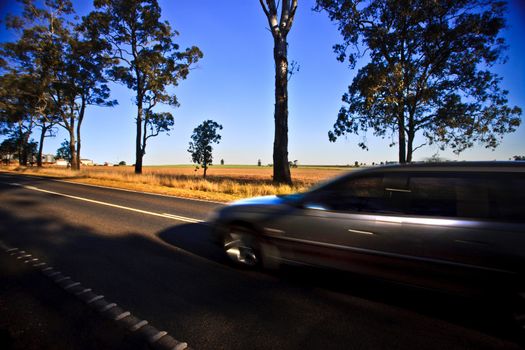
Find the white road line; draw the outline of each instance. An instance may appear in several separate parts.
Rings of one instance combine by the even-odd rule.
[[[124,312],[120,314],[115,317],[114,318],[115,321],[118,321],[126,317],[131,315],[132,314],[128,311],[127,311],[125,312]]]
[[[140,321],[138,323],[128,329],[132,332],[134,332],[148,324],[148,321],[144,320]]]
[[[173,195],[156,193],[150,192],[146,192],[137,190],[133,190],[115,187],[91,184],[72,181],[64,180],[60,180],[55,178],[43,176],[34,175],[30,174],[25,174],[21,176],[26,176],[43,179],[55,182],[77,185],[99,188],[114,190],[139,194],[178,199],[192,201],[209,203],[213,204],[226,205],[228,202],[223,202],[204,199],[195,198],[191,198]],[[0,173],[0,175],[7,175],[7,177],[13,177],[13,175],[8,174],[4,173]],[[19,173],[15,175],[20,175]]]
[[[117,304],[115,303],[110,303],[103,307],[98,311],[103,312],[104,312],[112,308],[117,306]]]
[[[86,304],[90,304],[96,301],[104,298],[104,296],[103,295],[99,295],[97,296],[96,296],[92,298],[87,301],[86,300]]]
[[[42,189],[32,186],[23,185],[16,183],[10,183],[10,185],[17,186],[27,189],[50,194],[92,203],[111,207],[130,211],[148,215],[166,218],[174,220],[186,222],[191,223],[200,223],[204,221],[188,217],[181,216],[164,213],[162,214],[124,206],[114,204],[76,196],[66,194]]]
[[[74,294],[78,296],[89,292],[91,292],[91,290],[92,289],[88,288],[86,289],[85,289],[79,292],[78,292]]]
[[[80,284],[80,282],[75,282],[73,283],[72,283],[64,287],[65,290],[67,290],[76,286],[79,286]]]
[[[203,220],[195,219],[190,218],[176,215],[167,213],[166,213],[161,214],[165,217],[170,218],[175,220],[186,221],[196,223],[200,223],[204,222]]]
[[[165,331],[161,331],[156,334],[150,337],[148,340],[150,343],[154,343],[156,342],[166,335],[167,335],[167,332]]]

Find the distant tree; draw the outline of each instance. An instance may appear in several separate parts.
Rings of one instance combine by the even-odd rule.
[[[521,108],[508,106],[507,92],[500,87],[501,78],[490,70],[493,65],[504,60],[505,43],[499,32],[505,27],[505,3],[500,1],[464,0],[417,1],[409,0],[373,0],[366,2],[355,0],[317,0],[316,10],[325,10],[332,21],[336,22],[344,42],[333,47],[341,63],[347,59],[353,69],[358,58],[367,55],[371,61],[359,70],[343,97],[344,106],[340,110],[335,124],[329,135],[330,142],[347,133],[357,134],[371,129],[376,136],[398,138],[391,145],[399,145],[399,163],[412,162],[413,152],[422,146],[436,143],[443,149],[449,146],[457,154],[479,142],[488,148],[496,148],[504,134],[515,131],[520,124]],[[414,146],[415,137],[419,132],[425,141],[420,145]],[[366,145],[364,140],[358,144],[366,150]]]
[[[525,156],[524,156],[517,155],[513,156],[513,159],[516,161],[525,161]]]
[[[359,162],[357,161],[354,162],[354,167],[359,167]]]
[[[224,159],[221,159],[221,163],[220,161],[221,165],[224,165]]]
[[[121,161],[117,164],[120,166],[126,166],[126,162],[125,161]]]
[[[258,159],[257,165],[260,167],[262,164],[261,159]]]
[[[38,167],[42,167],[43,157],[43,149],[45,138],[51,137],[55,137],[57,133],[57,128],[55,127],[56,123],[46,118],[40,118],[35,121],[35,126],[40,129],[40,142],[38,143],[37,164]]]
[[[17,143],[15,139],[11,138],[6,138],[8,139],[4,139],[0,145],[0,156],[2,160],[6,165],[11,163],[11,160],[15,158],[18,151]]]
[[[434,154],[430,157],[424,158],[424,161],[430,163],[434,163],[445,162],[448,160],[445,158],[440,157],[437,153],[435,154]]]
[[[8,138],[4,139],[0,145],[0,153],[4,162],[9,163],[13,159],[18,159],[20,165],[26,166],[33,163],[37,151],[36,151],[38,144],[32,140],[26,140],[26,133],[21,134],[14,132]]]
[[[67,161],[70,163],[72,159],[72,155],[71,150],[70,143],[67,139],[63,139],[65,140],[61,143],[61,147],[57,149],[55,157],[58,159],[63,159]]]
[[[170,112],[154,112],[154,107],[160,103],[175,107],[179,105],[176,96],[167,88],[177,86],[180,80],[184,79],[188,76],[191,66],[203,56],[201,51],[195,46],[179,52],[179,46],[174,41],[178,33],[172,29],[168,22],[161,22],[161,8],[156,0],[95,0],[94,4],[99,11],[91,13],[86,20],[89,28],[100,30],[103,36],[112,45],[113,57],[119,61],[110,71],[113,79],[121,82],[136,93],[135,102],[137,106],[135,147],[136,151],[135,173],[142,173],[143,158],[146,152],[147,140],[164,132],[168,132],[174,126],[174,118]]]
[[[212,120],[206,120],[195,128],[191,137],[192,140],[189,144],[188,152],[191,153],[192,161],[203,169],[203,177],[206,178],[206,173],[209,166],[212,165],[213,158],[212,153],[213,149],[212,144],[220,142],[222,136],[217,133],[218,130],[222,130],[223,126]]]
[[[79,169],[81,141],[80,132],[87,105],[108,106],[116,105],[116,101],[109,101],[109,89],[103,74],[104,70],[111,62],[111,58],[105,54],[109,44],[100,38],[97,31],[82,24],[76,25],[70,21],[75,15],[71,1],[67,0],[46,1],[42,3],[31,0],[23,0],[24,10],[21,16],[8,16],[8,27],[20,31],[20,38],[15,42],[2,44],[2,56],[6,57],[6,63],[13,72],[31,77],[31,88],[23,91],[35,91],[24,95],[33,98],[32,109],[29,115],[39,121],[41,127],[41,146],[51,124],[57,124],[65,128],[69,134],[72,158],[71,165],[73,169]]]
[[[259,0],[262,8],[268,20],[269,28],[274,40],[274,48],[273,52],[275,64],[275,110],[274,114],[275,124],[275,130],[273,154],[274,167],[273,168],[273,181],[276,183],[283,183],[290,184],[292,183],[288,160],[288,90],[289,68],[287,54],[288,47],[287,36],[292,26],[298,4],[298,0],[281,0],[280,16],[278,13],[279,1],[271,0]]]
[[[37,88],[33,86],[32,77],[16,69],[10,69],[10,72],[0,76],[0,134],[8,135],[16,140],[19,152],[18,157],[20,165],[27,165],[29,154],[26,152],[30,149],[29,144],[31,134],[35,125],[36,101],[37,98],[34,92]],[[2,50],[2,56],[6,56],[6,52]],[[2,49],[7,45],[4,42]]]

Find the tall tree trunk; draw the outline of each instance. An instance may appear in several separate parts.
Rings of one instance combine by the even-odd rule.
[[[79,114],[78,121],[76,129],[76,161],[78,168],[77,170],[80,170],[81,164],[81,153],[80,155],[81,147],[81,126],[83,121],[85,110],[86,105],[85,100],[86,99],[82,98],[81,107]]]
[[[275,81],[275,110],[274,115],[275,127],[273,157],[273,182],[278,183],[292,184],[288,158],[288,93],[287,89],[288,85],[288,74],[287,45],[286,38],[280,35],[274,38]]]
[[[414,136],[415,138],[414,132],[409,129],[408,131],[407,150],[407,154],[406,159],[407,163],[411,163],[412,162],[413,150],[413,146]]]
[[[30,161],[29,158],[29,142],[30,132],[26,132],[25,134],[24,132],[22,147],[22,155],[23,165],[26,166],[27,166]]]
[[[42,168],[43,162],[42,162],[43,146],[45,138],[45,134],[47,131],[49,127],[45,125],[45,121],[41,127],[41,130],[39,146],[37,160],[37,166]]]
[[[142,167],[143,157],[144,153],[142,145],[142,133],[143,113],[142,96],[138,95],[137,98],[137,107],[136,130],[136,150],[135,173],[138,174],[142,174]]]
[[[26,166],[27,166],[28,160],[28,143],[31,132],[31,124],[29,127],[27,132],[24,132],[22,122],[19,122],[19,156],[19,165]]]
[[[405,129],[404,116],[402,112],[400,112],[397,117],[398,121],[398,127],[399,159],[399,163],[403,164],[406,163],[406,146]]]
[[[71,169],[74,170],[79,170],[79,166],[77,162],[76,142],[74,132],[72,131],[70,131],[70,151],[71,157],[70,161]]]
[[[69,143],[70,149],[70,161],[71,169],[74,170],[79,170],[79,165],[77,161],[78,160],[77,155],[76,145],[75,128],[75,118],[73,115],[70,119],[69,128],[69,133],[70,139]]]
[[[287,48],[287,36],[292,25],[297,7],[298,0],[283,0],[276,3],[275,0],[259,0],[261,6],[267,18],[270,30],[274,40],[275,83],[275,110],[274,114],[275,126],[273,157],[273,179],[274,183],[283,183],[292,184],[288,159],[288,71]],[[278,17],[278,8],[281,4],[281,9],[280,20]]]

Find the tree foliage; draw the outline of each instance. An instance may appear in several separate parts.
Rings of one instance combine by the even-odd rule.
[[[35,125],[35,113],[37,109],[38,99],[37,87],[33,84],[32,78],[29,74],[21,73],[14,71],[10,71],[0,77],[0,134],[9,135],[16,138],[18,159],[21,165],[27,165],[30,156],[29,151],[32,147],[29,143],[31,134]]]
[[[57,149],[55,156],[58,159],[63,159],[69,162],[70,163],[72,159],[72,155],[71,150],[70,143],[67,139],[63,139],[65,140],[61,143],[61,147]]]
[[[46,0],[41,8],[32,0],[23,1],[23,12],[21,16],[10,16],[7,21],[8,27],[20,33],[17,41],[3,44],[2,49],[5,65],[11,74],[20,77],[27,77],[31,84],[17,93],[17,102],[23,95],[28,102],[23,115],[28,116],[38,121],[40,125],[58,124],[66,129],[69,134],[72,157],[71,162],[73,170],[80,168],[81,128],[87,105],[112,106],[117,102],[109,100],[109,89],[103,73],[105,69],[112,61],[106,54],[109,44],[97,36],[97,32],[82,24],[70,22],[74,17],[74,10],[70,0]],[[21,117],[20,109],[21,103],[11,103],[11,107]],[[44,134],[48,128],[44,127],[42,131]]]
[[[95,0],[94,4],[98,11],[91,13],[86,19],[86,25],[94,30],[98,30],[111,45],[112,55],[117,61],[110,71],[111,78],[124,84],[136,93],[135,102],[137,106],[136,123],[136,152],[135,173],[141,173],[143,160],[148,139],[170,130],[174,124],[174,119],[171,113],[167,112],[159,113],[154,112],[154,108],[159,104],[165,104],[176,108],[179,104],[176,97],[168,88],[177,86],[179,82],[187,77],[190,71],[190,67],[203,56],[201,51],[195,46],[179,51],[179,45],[174,41],[178,33],[172,29],[169,23],[161,20],[161,8],[156,0]]]
[[[13,159],[18,159],[20,165],[32,165],[36,157],[37,151],[38,143],[31,139],[29,139],[30,133],[21,129],[15,130],[9,134],[8,138],[4,139],[0,145],[0,153],[3,160],[9,162]]]
[[[203,168],[203,177],[206,178],[206,173],[209,166],[212,165],[213,159],[213,154],[212,156],[213,149],[212,144],[217,144],[221,141],[221,136],[218,132],[218,130],[222,130],[223,126],[212,120],[206,120],[195,128],[191,137],[192,141],[189,144],[188,152],[191,154],[192,162]]]
[[[317,0],[316,10],[325,10],[332,21],[336,22],[344,42],[333,47],[339,61],[348,61],[352,68],[360,57],[367,56],[370,62],[359,70],[342,99],[344,103],[339,112],[337,120],[329,134],[330,142],[347,133],[358,134],[372,129],[374,136],[398,138],[391,145],[397,144],[399,148],[399,162],[412,162],[412,152],[425,145],[437,144],[442,149],[450,147],[456,154],[479,143],[488,148],[497,148],[504,134],[515,131],[520,124],[521,108],[508,106],[507,92],[500,87],[501,78],[490,70],[494,65],[504,61],[505,42],[499,35],[505,24],[504,15],[505,3],[500,1],[472,0],[374,0],[365,2],[356,0]],[[417,134],[422,136],[422,145],[413,145]],[[365,138],[359,145],[366,149]]]

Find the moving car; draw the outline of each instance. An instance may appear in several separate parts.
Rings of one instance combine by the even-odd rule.
[[[447,163],[398,165],[377,167],[347,173],[304,193],[282,196],[269,196],[237,201],[217,211],[213,216],[215,237],[228,257],[237,264],[249,267],[261,265],[272,266],[283,263],[302,264],[333,268],[430,287],[449,287],[474,282],[494,287],[515,285],[524,281],[525,263],[525,162],[452,162]]]

